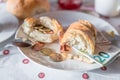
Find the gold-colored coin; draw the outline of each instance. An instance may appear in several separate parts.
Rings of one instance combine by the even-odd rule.
[[[63,61],[64,60],[62,55],[58,53],[53,53],[49,55],[51,56],[50,57],[53,61],[58,62]]]
[[[111,32],[107,32],[110,36],[114,37],[115,35],[114,31],[109,31]]]
[[[43,55],[48,56],[53,53],[55,52],[51,49],[49,48],[42,48],[40,51]]]

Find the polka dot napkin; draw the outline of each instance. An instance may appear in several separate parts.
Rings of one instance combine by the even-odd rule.
[[[16,47],[7,47],[0,51],[0,76],[2,80],[102,80],[106,79],[111,80],[119,80],[120,78],[119,74],[120,72],[120,65],[118,63],[120,62],[120,58],[116,58],[118,59],[112,64],[106,67],[107,66],[105,66],[101,68],[96,70],[83,72],[75,71],[67,71],[59,70],[48,68],[46,67],[35,63],[26,57],[21,54],[17,49]]]

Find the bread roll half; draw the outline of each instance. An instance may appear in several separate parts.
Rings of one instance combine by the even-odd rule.
[[[60,32],[64,31],[63,30],[62,26],[58,22],[56,19],[50,18],[46,16],[42,16],[44,17],[40,17],[39,19],[33,18],[27,18],[25,19],[23,25],[22,23],[22,28],[24,32],[25,33],[30,37],[33,39],[35,40],[33,41],[37,41],[45,43],[51,43],[56,40],[58,39]]]
[[[67,30],[60,41],[61,46],[65,45],[63,46],[67,47],[66,46],[72,47],[75,46],[80,50],[80,52],[84,54],[85,53],[92,55],[94,54],[95,46],[96,37],[97,33],[95,28],[89,21],[85,20],[79,20],[79,21],[72,23]]]

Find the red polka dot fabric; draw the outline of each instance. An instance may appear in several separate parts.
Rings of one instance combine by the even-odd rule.
[[[89,79],[89,75],[87,73],[83,73],[82,76],[83,79]]]
[[[21,61],[25,64],[28,64],[29,62],[29,60],[27,59],[23,59],[23,61]]]
[[[44,78],[45,77],[45,73],[44,72],[40,72],[38,75],[39,78]]]
[[[11,52],[8,50],[4,50],[3,53],[3,55],[7,55]]]

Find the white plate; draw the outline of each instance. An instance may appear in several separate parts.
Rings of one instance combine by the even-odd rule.
[[[45,57],[41,55],[37,55],[37,54],[41,54],[34,51],[29,48],[19,48],[19,49],[23,54],[24,55],[29,58],[34,62],[45,66],[48,67],[55,69],[67,70],[71,70],[84,71],[96,69],[102,67],[96,64],[89,64],[85,63],[75,60],[67,60],[60,62],[55,62],[51,61],[48,57]],[[98,30],[103,31],[114,31],[116,35],[117,33],[118,35],[118,33],[113,26],[108,23],[107,22],[103,20],[87,14],[79,12],[65,11],[59,11],[55,12],[51,12],[43,14],[37,16],[35,17],[44,16],[49,16],[55,18],[62,24],[64,28],[67,28],[67,25],[68,27],[71,23],[80,19],[83,19],[88,20],[93,23]],[[21,28],[19,28],[16,34],[16,38],[26,35],[22,32]],[[59,48],[54,46],[57,44],[52,44],[54,45],[48,45],[48,47],[55,48],[53,49],[59,50]],[[31,57],[31,53],[33,53],[32,55],[34,55],[34,58],[33,56]]]
[[[6,40],[12,36],[16,31],[18,27],[18,23],[19,25],[17,18],[6,11],[5,8],[4,8],[0,6],[0,16],[1,14],[0,19],[0,43]],[[5,4],[1,5],[4,6],[5,6]]]

